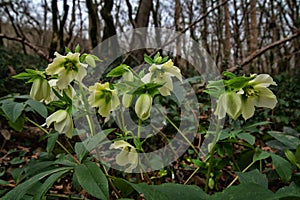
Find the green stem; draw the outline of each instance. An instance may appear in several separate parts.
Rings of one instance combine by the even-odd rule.
[[[188,139],[181,131],[167,116],[165,116],[168,121],[178,132],[184,139],[192,148],[197,154],[198,156],[199,154],[199,153],[197,149],[195,147]]]
[[[142,120],[140,119],[138,119],[138,129],[137,136],[140,142],[141,130]]]
[[[247,171],[256,161],[253,161],[242,171],[243,173]],[[238,176],[236,176],[233,180],[227,187],[228,188],[232,186],[238,178]]]
[[[65,147],[60,141],[56,140],[56,143],[68,154],[72,157],[77,164],[81,164],[80,163],[77,158],[73,156],[69,150],[65,148]],[[38,124],[27,117],[25,119],[36,126],[37,127],[47,134],[51,134],[49,132]]]
[[[217,125],[215,133],[213,140],[211,144],[212,145],[209,153],[208,170],[206,176],[205,192],[207,193],[208,192],[208,188],[210,176],[212,169],[214,158],[214,154],[217,141],[218,141],[220,130],[221,126],[220,128],[221,120],[219,119],[218,118]]]

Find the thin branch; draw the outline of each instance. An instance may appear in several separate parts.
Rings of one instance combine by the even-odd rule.
[[[0,38],[2,38],[6,39],[20,42],[24,44],[29,47],[34,51],[42,58],[47,61],[50,62],[50,58],[42,51],[36,46],[32,44],[28,41],[22,38],[18,37],[14,37],[8,36],[4,34],[0,33]]]
[[[255,51],[250,55],[243,60],[239,65],[232,67],[226,70],[232,72],[233,72],[237,70],[237,69],[246,65],[253,61],[253,60],[261,55],[267,51],[284,43],[294,39],[300,36],[300,31],[290,36],[284,38],[280,40],[274,42],[262,48]]]

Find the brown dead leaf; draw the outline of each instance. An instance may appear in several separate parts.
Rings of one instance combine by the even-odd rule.
[[[10,140],[11,136],[11,133],[6,129],[1,129],[0,131],[5,140]]]

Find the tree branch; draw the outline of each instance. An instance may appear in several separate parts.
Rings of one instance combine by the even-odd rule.
[[[265,46],[262,48],[255,51],[250,55],[243,60],[239,65],[232,67],[228,69],[227,70],[227,71],[232,72],[236,71],[237,69],[246,65],[253,61],[253,60],[261,55],[267,51],[284,43],[294,39],[300,36],[300,31],[292,35],[284,38],[280,40],[274,42],[270,44]]]
[[[47,61],[50,62],[50,60],[48,56],[36,46],[32,44],[28,41],[22,38],[18,37],[14,37],[8,36],[4,34],[0,33],[0,38],[2,38],[6,39],[20,42],[24,44],[29,47],[34,51],[42,58]]]

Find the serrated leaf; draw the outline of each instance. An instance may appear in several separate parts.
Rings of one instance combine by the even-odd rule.
[[[224,81],[225,85],[238,90],[238,89],[242,88],[246,86],[250,80],[254,79],[256,77],[252,77],[238,76],[240,77],[236,77],[229,79],[231,80]]]
[[[116,129],[113,128],[112,129],[108,129],[104,130],[97,134],[91,137],[88,137],[83,143],[86,149],[90,152],[97,147],[98,147],[100,142],[106,138],[108,134],[109,134]]]
[[[268,187],[268,181],[265,174],[260,173],[256,168],[255,170],[248,172],[243,173],[241,172],[236,172],[239,178],[239,180],[241,184],[254,183],[262,186],[262,187],[267,189]]]
[[[11,102],[10,103],[2,104],[1,108],[2,108],[3,111],[8,118],[11,122],[15,122],[22,113],[24,109],[24,105],[23,103]]]
[[[42,103],[41,102],[30,99],[26,101],[25,104],[29,105],[31,108],[43,117],[46,118],[48,116],[48,112],[46,106]]]
[[[108,184],[107,180],[105,176],[98,166],[95,163],[91,162],[85,162],[75,168],[75,174],[77,179],[79,183],[82,187],[84,189],[91,195],[97,198],[102,199],[108,199],[109,197],[109,191]]]
[[[290,163],[288,161],[281,157],[277,155],[272,153],[271,155],[272,159],[272,162],[275,167],[275,169],[277,173],[284,182],[288,182],[291,178],[292,174],[292,167]]]

